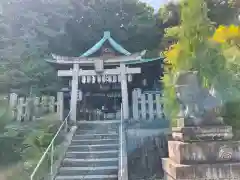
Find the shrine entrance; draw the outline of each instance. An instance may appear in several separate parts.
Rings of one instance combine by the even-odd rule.
[[[71,98],[70,103],[70,119],[75,122],[78,120],[95,120],[120,119],[120,105],[122,102],[123,112],[123,119],[129,119],[130,115],[128,85],[134,81],[135,75],[141,73],[141,62],[152,61],[151,59],[142,59],[145,55],[146,51],[131,53],[125,49],[112,38],[110,32],[106,31],[104,34],[103,38],[87,51],[80,56],[76,57],[66,57],[52,54],[52,59],[47,61],[52,64],[58,69],[58,76],[65,80],[70,88],[70,94]]]
[[[78,102],[77,120],[78,119],[83,119],[88,121],[101,120],[105,120],[120,119],[120,115],[121,109],[120,105],[122,100],[121,97],[121,85],[119,84],[88,84],[84,85],[80,85],[83,87],[82,90],[82,100]]]

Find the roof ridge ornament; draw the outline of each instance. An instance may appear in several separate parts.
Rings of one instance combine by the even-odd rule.
[[[104,38],[108,39],[112,36],[111,35],[110,31],[105,31],[104,34]]]
[[[143,56],[145,56],[147,52],[147,50],[143,50],[140,55]]]

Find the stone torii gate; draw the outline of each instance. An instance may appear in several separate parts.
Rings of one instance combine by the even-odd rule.
[[[80,67],[79,63],[75,63],[74,65],[73,63],[73,69],[67,70],[59,70],[58,72],[58,76],[63,77],[72,77],[71,102],[70,104],[71,108],[71,120],[76,121],[77,119],[76,115],[77,113],[77,102],[79,79],[80,76],[97,76],[100,74],[95,70],[84,70],[80,69]],[[101,73],[100,75],[104,76],[115,75],[119,76],[120,74],[121,92],[122,96],[123,112],[123,118],[128,120],[129,116],[129,107],[128,96],[127,75],[129,75],[141,73],[141,68],[131,68],[127,67],[124,63],[119,65],[121,66],[115,69],[104,69]]]

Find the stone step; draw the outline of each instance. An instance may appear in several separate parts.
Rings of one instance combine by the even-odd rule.
[[[59,175],[61,176],[65,176],[74,175],[72,176],[81,175],[110,175],[114,175],[118,174],[118,166],[103,166],[101,167],[61,167],[59,171]]]
[[[65,159],[63,160],[57,176],[55,180],[117,180],[118,170],[119,141],[118,128],[120,121],[114,120],[110,121],[84,121],[78,122],[79,127],[76,132],[68,149],[65,155]]]
[[[115,138],[110,138],[112,139],[108,138],[110,139],[83,139],[77,140],[79,139],[73,139],[71,143],[73,145],[91,145],[106,144],[117,144],[119,140]]]
[[[100,121],[90,121],[88,122],[86,121],[78,124],[78,128],[76,132],[82,131],[85,130],[85,131],[88,130],[94,131],[93,130],[100,132],[100,131],[104,132],[114,130],[116,131],[118,128],[120,123],[115,121],[112,122],[114,123],[104,123]]]
[[[81,125],[81,128],[77,128],[79,129],[75,132],[77,133],[80,133],[81,131],[81,133],[85,131],[86,132],[92,131],[95,132],[93,131],[97,132],[101,132],[99,133],[104,132],[117,131],[119,127],[119,125],[111,125],[111,124],[103,126],[98,125],[94,125],[85,124]]]
[[[119,144],[99,144],[97,145],[70,145],[68,149],[70,151],[94,151],[109,150],[118,150],[119,148]]]
[[[92,139],[94,140],[99,139],[118,139],[119,137],[120,136],[116,133],[107,133],[109,134],[103,133],[91,133],[93,134],[87,133],[89,134],[76,134],[73,138],[73,140],[77,140]]]
[[[69,158],[89,158],[87,157],[96,158],[111,158],[118,157],[118,155],[119,151],[117,150],[108,150],[104,151],[96,151],[84,152],[74,151],[70,151],[66,152],[66,157]]]
[[[85,176],[57,176],[55,180],[117,180],[118,178],[118,176],[116,175],[87,175]]]
[[[106,158],[90,159],[77,159],[69,158],[65,158],[62,163],[62,167],[93,167],[110,166],[117,166],[118,164],[118,158]]]
[[[77,128],[79,129],[77,131],[76,129],[76,134],[80,135],[89,134],[118,134],[114,128],[114,130],[110,129],[109,129],[106,131],[102,131],[102,132],[97,129],[88,130],[84,129]]]
[[[85,124],[102,124],[100,125],[105,124],[120,124],[121,122],[121,120],[96,120],[94,121],[78,121],[77,123],[78,125]]]

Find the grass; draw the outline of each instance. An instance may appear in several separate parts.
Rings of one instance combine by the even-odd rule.
[[[8,107],[8,98],[7,97],[9,96],[5,95],[1,94],[3,95],[0,95],[0,117],[5,113]]]
[[[14,139],[19,138],[16,132],[24,132],[25,135],[24,138],[30,137],[30,136],[34,135],[34,132],[40,133],[44,130],[48,131],[53,135],[60,125],[62,123],[58,119],[57,113],[52,114],[48,114],[43,116],[39,118],[35,121],[29,122],[22,122],[11,121],[11,118],[5,117],[8,106],[8,96],[4,94],[0,94],[0,127],[1,133],[5,132],[9,132],[9,136],[7,133],[7,138]],[[20,159],[16,158],[11,161],[11,163],[6,159],[7,162],[3,162],[2,157],[1,160],[2,167],[0,164],[0,180],[25,180],[29,178],[29,174],[25,171],[24,162],[32,161],[35,165],[39,160],[39,156],[43,155],[38,150],[37,154],[33,155],[32,159],[28,157],[26,160],[24,156],[23,158],[21,153],[22,143],[22,139],[17,147],[14,143],[14,148],[12,142],[8,141],[3,135],[2,137],[5,145],[1,144],[5,147],[1,147],[2,151],[0,154],[4,157],[9,157],[10,160],[15,155],[19,155]],[[51,140],[51,135],[49,140],[46,136],[43,142],[48,144],[48,141]],[[44,147],[43,150],[44,152]]]

